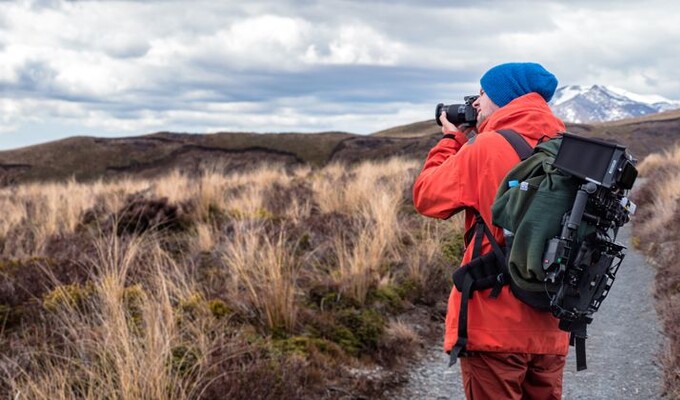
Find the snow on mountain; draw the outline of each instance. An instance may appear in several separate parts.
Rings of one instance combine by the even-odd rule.
[[[680,101],[675,101],[656,95],[640,95],[619,88],[594,85],[590,87],[573,85],[561,87],[557,90],[550,103],[554,113],[567,122],[584,123],[610,121],[640,116],[680,108]]]

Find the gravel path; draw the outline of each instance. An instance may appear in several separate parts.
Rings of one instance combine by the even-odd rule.
[[[662,344],[662,337],[651,293],[655,270],[647,264],[643,255],[630,246],[630,227],[620,231],[619,240],[628,246],[628,251],[611,292],[595,316],[594,321],[589,327],[589,337],[586,343],[588,369],[577,373],[573,351],[570,352],[564,374],[564,384],[563,399],[660,399],[661,372],[656,360]],[[446,368],[447,356],[442,352],[440,343],[433,343],[420,362],[410,374],[408,383],[397,392],[386,394],[389,399],[464,399],[459,367]]]

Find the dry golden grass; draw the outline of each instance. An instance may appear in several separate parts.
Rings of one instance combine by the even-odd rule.
[[[678,201],[680,197],[680,145],[664,153],[653,154],[645,158],[639,165],[640,174],[653,181],[648,184],[648,188],[652,188],[651,198],[643,199],[649,214],[645,220],[638,223],[639,231],[642,236],[649,236],[665,228],[678,212]]]
[[[361,212],[375,200],[375,196],[386,192],[394,196],[401,197],[405,185],[414,179],[415,168],[419,166],[417,162],[398,158],[394,158],[381,164],[373,162],[364,162],[350,169],[341,164],[332,164],[324,168],[312,183],[316,198],[323,212],[346,212],[350,213]]]
[[[397,319],[390,321],[386,329],[386,335],[389,339],[394,340],[400,342],[405,342],[418,343],[422,341],[421,337],[418,334],[411,325]]]
[[[98,200],[107,210],[117,210],[123,205],[125,196],[149,187],[149,182],[141,181],[123,180],[112,183],[105,183],[101,181],[85,184],[70,180],[64,183],[31,184],[15,187],[3,188],[0,192],[0,206],[4,210],[0,225],[0,237],[6,237],[11,230],[22,226],[33,237],[32,246],[17,255],[41,255],[44,249],[44,245],[49,237],[73,232],[79,224],[83,212],[92,208]],[[11,255],[12,248],[4,253]]]
[[[448,221],[430,220],[426,220],[421,229],[417,231],[417,237],[411,236],[411,240],[417,244],[414,250],[408,253],[407,268],[407,272],[410,279],[420,285],[425,285],[426,279],[431,273],[432,265],[436,265],[442,257],[442,248],[448,253],[447,256],[451,258],[451,255],[462,256],[462,242],[459,241],[463,234],[464,218],[463,214],[457,214]],[[449,263],[454,263],[454,259],[449,259]],[[407,235],[413,235],[413,232],[408,231]],[[457,250],[454,246],[458,246]]]
[[[387,244],[382,237],[373,233],[373,228],[369,227],[361,227],[353,245],[341,236],[335,236],[334,248],[337,259],[337,269],[334,277],[340,282],[341,292],[363,305],[370,288],[377,285],[380,273],[379,268],[386,250]]]
[[[301,390],[315,390],[310,377],[338,375],[337,365],[323,373],[326,363],[340,363],[344,356],[375,353],[382,346],[404,346],[402,355],[421,340],[411,326],[398,321],[400,303],[423,296],[445,298],[448,275],[437,275],[447,267],[441,255],[462,227],[462,221],[432,222],[416,216],[407,200],[419,163],[394,158],[385,162],[366,162],[352,166],[334,164],[320,170],[304,167],[288,171],[278,166],[225,175],[212,168],[194,177],[175,171],[155,181],[129,178],[113,182],[33,184],[0,189],[0,206],[5,213],[0,223],[4,259],[11,266],[29,259],[45,259],[44,284],[35,290],[42,318],[26,322],[42,344],[32,344],[30,336],[0,336],[2,347],[18,341],[25,344],[27,350],[3,357],[1,387],[22,398],[40,399],[95,398],[128,399],[190,399],[227,397],[246,398],[256,386],[260,397],[289,397]],[[56,277],[49,267],[64,261],[63,256],[90,271],[83,280],[73,279],[68,272]],[[298,365],[302,353],[305,367],[298,371],[285,365]],[[298,374],[304,385],[293,378],[282,379],[285,374]],[[265,379],[278,382],[273,386],[263,385]],[[439,280],[436,291],[427,285]],[[304,369],[319,369],[305,376]]]
[[[318,174],[312,177],[312,188],[315,194],[315,198],[323,212],[343,211],[347,208],[351,208],[351,205],[345,203],[344,194],[345,190],[344,186],[347,179],[346,175],[348,172],[346,167],[339,163],[334,163],[327,166]]]
[[[297,305],[295,301],[296,291],[296,277],[299,266],[294,255],[294,249],[288,248],[285,237],[282,233],[276,239],[272,240],[265,236],[261,227],[242,225],[235,230],[234,238],[226,243],[222,258],[232,273],[232,290],[235,295],[242,299],[246,308],[257,312],[263,324],[271,330],[282,328],[290,331],[296,322],[297,312]]]
[[[197,398],[207,382],[201,376],[209,366],[201,364],[201,355],[209,354],[216,343],[207,336],[208,330],[189,321],[178,326],[174,302],[195,296],[196,290],[172,258],[150,237],[133,237],[123,241],[114,235],[95,238],[96,256],[89,260],[92,271],[92,291],[75,300],[70,293],[61,293],[72,301],[55,301],[51,317],[56,325],[55,331],[61,338],[63,346],[58,355],[50,348],[34,353],[28,369],[24,369],[8,383],[19,398],[42,399],[70,399],[76,397],[86,399],[117,398],[122,399],[180,399]],[[141,263],[148,263],[156,268],[144,286],[125,286],[129,272]],[[176,349],[190,347],[197,356],[195,360],[177,360]],[[176,363],[191,362],[190,371],[184,375],[178,374],[172,362],[174,356]]]
[[[144,181],[145,190],[149,190],[151,191],[160,197],[166,197],[171,203],[179,203],[195,196],[196,192],[194,187],[199,183],[194,180],[190,179],[186,176],[182,174],[177,170],[174,170],[167,175],[159,178],[153,182],[149,181]],[[202,204],[201,202],[206,200],[201,199],[198,204]]]
[[[680,253],[680,210],[678,206],[680,199],[680,144],[666,152],[649,155],[639,166],[639,170],[645,179],[643,186],[636,191],[635,198],[639,207],[634,223],[635,234],[640,240],[640,247],[645,250],[658,267],[655,289],[657,301],[657,309],[663,321],[665,335],[668,337],[667,348],[661,358],[664,371],[666,396],[676,399],[680,398],[680,266],[677,260]]]
[[[658,171],[663,171],[669,168],[680,166],[680,144],[676,144],[673,148],[660,153],[654,153],[649,155],[642,160],[637,167],[638,170],[641,176],[649,176]]]
[[[194,248],[196,252],[209,252],[214,249],[217,242],[216,241],[215,233],[212,226],[208,224],[200,222],[196,224],[196,234],[194,240]]]
[[[351,241],[340,233],[335,236],[334,248],[338,264],[336,276],[344,293],[363,305],[368,291],[390,273],[381,267],[393,260],[399,254],[400,237],[403,233],[398,216],[402,203],[403,191],[414,178],[413,171],[417,163],[395,158],[378,166],[374,163],[364,162],[349,170],[337,164],[325,168],[322,173],[325,179],[314,180],[315,193],[322,209],[328,212],[345,212],[356,216],[358,229]]]

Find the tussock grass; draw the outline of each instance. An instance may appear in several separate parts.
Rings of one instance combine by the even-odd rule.
[[[196,234],[194,238],[194,251],[200,253],[207,253],[214,249],[216,245],[217,241],[216,235],[212,226],[206,223],[201,222],[196,224]]]
[[[209,330],[197,323],[184,321],[179,326],[174,305],[178,299],[192,297],[196,289],[173,260],[151,237],[137,236],[124,240],[113,235],[93,238],[97,254],[90,260],[92,289],[75,300],[72,293],[61,294],[71,301],[56,301],[49,318],[50,324],[60,343],[59,353],[49,347],[36,349],[26,367],[19,368],[18,373],[7,380],[12,392],[30,399],[71,399],[75,397],[89,399],[111,398],[132,399],[175,399],[198,398],[207,381],[204,376],[209,366],[201,362],[201,355],[210,354],[216,345],[214,339],[208,337]],[[141,263],[149,263],[156,270],[143,285],[125,286],[130,271]],[[190,346],[197,359],[174,360],[176,349]],[[189,363],[181,375],[176,369],[176,363]]]
[[[634,200],[638,202],[639,210],[633,221],[635,234],[640,240],[640,245],[658,268],[655,289],[657,299],[657,309],[664,325],[664,332],[668,339],[668,346],[663,353],[661,359],[664,369],[664,387],[669,398],[680,399],[680,264],[677,259],[680,254],[680,211],[679,205],[680,199],[680,144],[663,153],[652,154],[644,159],[639,166],[639,172],[645,179],[644,185],[635,192]]]
[[[233,293],[241,292],[244,307],[255,311],[263,324],[271,331],[281,328],[289,331],[293,329],[297,316],[297,305],[295,301],[296,291],[296,278],[298,266],[294,249],[289,249],[283,232],[277,238],[271,239],[263,234],[263,229],[258,226],[252,227],[240,224],[236,228],[233,239],[226,244],[222,256],[225,263],[231,272]]]
[[[214,198],[214,194],[209,188],[206,192],[202,189],[211,182],[212,175],[208,174],[200,180],[194,180],[182,174],[177,170],[173,170],[167,175],[161,177],[154,181],[143,181],[137,183],[146,183],[145,188],[139,190],[148,190],[160,197],[164,197],[173,203],[180,203],[188,200],[196,196],[196,187],[198,187],[199,197],[199,204],[209,203]]]
[[[341,292],[361,304],[365,304],[369,290],[377,285],[380,275],[379,270],[387,245],[383,237],[373,234],[371,227],[364,227],[360,229],[353,245],[349,244],[347,240],[341,237],[335,237],[334,248],[337,259],[337,267],[335,277],[340,283]]]
[[[359,212],[367,207],[374,201],[376,195],[387,192],[397,196],[401,196],[405,183],[413,180],[416,169],[419,165],[417,162],[404,160],[399,158],[393,158],[376,168],[376,164],[372,162],[363,162],[350,169],[338,163],[327,166],[312,184],[317,200],[323,212],[345,212],[350,213]]]
[[[639,170],[640,174],[654,180],[641,193],[649,217],[638,225],[642,236],[653,235],[658,231],[664,230],[669,221],[673,221],[674,216],[678,213],[678,201],[680,197],[680,145],[662,154],[653,154],[647,157],[640,163]]]
[[[33,184],[0,189],[0,242],[2,249],[0,272],[8,284],[0,286],[0,315],[4,321],[0,336],[0,390],[22,399],[99,399],[317,398],[351,390],[368,397],[381,391],[381,382],[357,383],[346,367],[379,364],[392,368],[412,358],[426,328],[415,329],[413,319],[403,322],[412,306],[431,307],[444,303],[450,286],[450,264],[457,264],[456,242],[462,228],[462,220],[433,222],[415,215],[409,199],[418,163],[397,158],[382,162],[366,162],[352,166],[333,164],[321,169],[302,167],[290,170],[275,165],[245,172],[224,173],[216,167],[191,176],[175,171],[154,180],[128,178],[110,182]],[[325,391],[330,382],[344,391]]]

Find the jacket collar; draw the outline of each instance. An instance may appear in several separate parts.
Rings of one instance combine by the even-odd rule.
[[[481,134],[491,131],[496,131],[502,129],[512,129],[526,136],[537,140],[544,136],[552,136],[556,133],[560,132],[564,132],[566,128],[563,122],[553,114],[551,109],[542,97],[537,93],[530,93],[517,98],[495,112],[480,125],[479,132]]]

